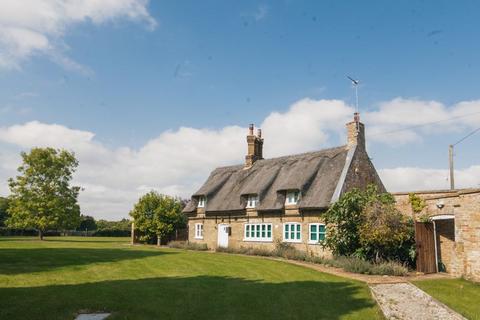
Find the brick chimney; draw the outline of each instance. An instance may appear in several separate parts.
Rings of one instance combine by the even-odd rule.
[[[346,124],[347,130],[347,146],[348,148],[352,148],[353,146],[357,146],[363,148],[365,148],[365,128],[364,124],[360,122],[360,116],[358,112],[354,112],[354,119],[353,121]]]
[[[261,129],[257,129],[257,135],[254,134],[254,125],[250,123],[247,138],[247,143],[248,147],[247,154],[245,158],[245,167],[250,168],[255,161],[263,159],[263,140],[261,136],[262,134]]]

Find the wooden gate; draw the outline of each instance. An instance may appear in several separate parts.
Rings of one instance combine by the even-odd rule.
[[[435,254],[435,249],[434,228],[432,222],[415,222],[415,236],[417,257],[416,258],[416,263],[417,271],[425,273],[433,273],[437,272]]]

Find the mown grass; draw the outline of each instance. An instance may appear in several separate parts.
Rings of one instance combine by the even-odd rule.
[[[127,239],[97,238],[48,238],[42,242],[32,238],[0,238],[0,319],[72,319],[80,311],[103,311],[112,312],[111,319],[366,319],[382,318],[365,284],[282,262],[250,257],[158,248],[147,246],[130,246]]]
[[[414,284],[435,298],[469,319],[480,319],[480,284],[471,282],[463,279],[434,279],[428,280],[415,281]]]

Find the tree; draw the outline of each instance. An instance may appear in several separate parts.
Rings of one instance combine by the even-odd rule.
[[[142,233],[141,240],[146,241],[150,240],[155,235],[159,246],[161,239],[170,235],[177,229],[185,226],[186,222],[185,216],[181,213],[182,203],[181,199],[161,194],[154,191],[151,191],[140,198],[139,200],[130,213],[130,216],[134,219],[135,227]]]
[[[414,225],[412,219],[402,214],[395,206],[395,200],[389,193],[381,194],[374,192],[367,201],[363,211],[365,217],[363,222],[359,229],[361,249],[356,253],[360,253],[363,257],[377,262],[383,260],[397,260],[412,264],[415,256]]]
[[[354,254],[360,247],[360,242],[359,229],[364,220],[363,210],[366,200],[364,195],[359,189],[354,189],[341,196],[339,200],[332,205],[327,211],[324,216],[324,220],[327,226],[327,235],[324,242],[324,246],[328,247],[334,255],[341,256],[348,256]]]
[[[0,227],[3,227],[5,224],[5,220],[7,219],[8,215],[7,211],[9,204],[8,198],[2,197],[0,197]]]
[[[411,263],[413,258],[412,253],[414,246],[414,234],[413,221],[404,216],[395,208],[395,201],[392,195],[388,193],[379,193],[377,187],[369,184],[365,191],[354,189],[346,193],[335,203],[329,209],[325,214],[325,221],[327,225],[327,235],[324,245],[332,250],[334,255],[356,256],[362,258],[375,261],[384,260],[398,260]]]
[[[80,219],[80,223],[79,228],[81,231],[92,231],[97,229],[97,225],[95,220],[93,217],[84,215],[81,215]]]
[[[42,241],[44,232],[49,229],[63,229],[76,228],[79,222],[80,214],[80,208],[77,202],[80,187],[70,185],[74,171],[79,164],[73,153],[64,150],[49,148],[33,148],[29,153],[21,152],[23,163],[17,170],[19,175],[8,180],[11,193],[9,199],[10,203],[8,209],[9,217],[6,222],[8,226],[16,228],[34,228],[38,230],[39,237]]]

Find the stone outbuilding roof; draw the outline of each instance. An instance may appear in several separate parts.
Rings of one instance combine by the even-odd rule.
[[[256,209],[262,211],[280,210],[284,207],[286,192],[288,190],[300,191],[301,196],[298,205],[299,209],[327,208],[330,204],[347,162],[347,156],[349,149],[344,146],[313,152],[256,161],[250,168],[240,165],[218,168],[214,170],[201,188],[192,196],[192,200],[183,211],[187,213],[195,211],[198,203],[198,198],[202,196],[206,197],[206,212],[219,212],[243,210],[246,206],[247,196],[253,194],[258,195],[259,203]]]

